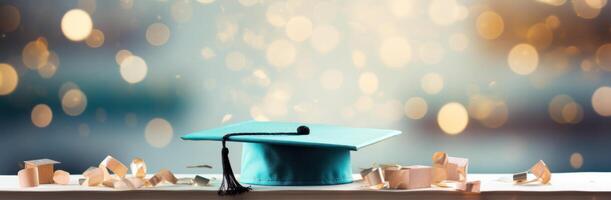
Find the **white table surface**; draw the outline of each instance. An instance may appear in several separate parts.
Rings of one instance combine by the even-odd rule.
[[[498,197],[505,197],[512,199],[602,199],[611,198],[611,173],[602,173],[587,172],[583,173],[553,173],[550,184],[543,185],[516,185],[511,182],[511,174],[468,174],[468,180],[481,180],[481,194],[469,194],[456,191],[450,188],[433,188],[409,190],[373,190],[365,187],[359,175],[355,175],[355,182],[349,184],[325,186],[252,186],[253,191],[239,197],[241,198],[262,199],[279,195],[285,197],[298,194],[305,198],[313,197],[317,199],[339,195],[339,198],[360,199],[365,199],[381,197],[403,197],[443,199],[445,198],[454,199],[500,199]],[[177,197],[184,193],[189,195],[180,197],[185,198],[190,196],[199,197],[203,196],[214,197],[219,185],[219,175],[202,175],[207,178],[216,177],[209,186],[203,187],[165,184],[154,187],[148,187],[130,191],[120,190],[104,187],[87,187],[78,185],[78,179],[81,175],[72,175],[69,185],[46,184],[31,188],[19,188],[17,176],[3,175],[0,178],[0,198],[5,197],[19,199],[38,198],[50,196],[59,199],[86,197],[95,197],[101,195],[99,199],[110,198],[135,197],[139,195],[143,199],[150,199],[151,196],[141,196],[145,194],[164,194],[152,196],[161,199],[168,197]],[[194,177],[194,175],[184,174],[178,174],[177,177]],[[106,196],[102,194],[120,194],[118,195]],[[95,194],[94,196],[89,196],[88,193]]]

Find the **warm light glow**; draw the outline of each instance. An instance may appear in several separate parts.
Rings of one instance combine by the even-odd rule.
[[[559,18],[558,17],[554,15],[549,15],[545,20],[545,24],[549,30],[554,30],[558,28],[559,28],[560,24],[561,23]]]
[[[38,69],[38,71],[39,75],[43,78],[48,79],[54,76],[59,66],[59,58],[55,52],[51,51],[50,50],[48,60],[46,64]]]
[[[537,50],[530,44],[523,43],[517,45],[513,47],[509,53],[508,58],[507,58],[510,69],[517,74],[522,75],[526,75],[530,74],[536,70],[538,66],[539,62],[539,58]]]
[[[173,134],[173,130],[172,126],[169,122],[164,119],[160,118],[155,118],[147,123],[144,136],[148,144],[156,148],[162,148],[168,145],[172,140]]]
[[[490,40],[498,38],[503,32],[504,30],[504,23],[503,19],[500,15],[493,11],[485,11],[478,16],[476,23],[477,30],[480,36],[483,38]]]
[[[327,53],[336,48],[340,40],[340,34],[338,30],[334,26],[328,25],[317,26],[313,31],[310,41],[312,47],[322,54]]]
[[[536,0],[539,2],[554,6],[560,6],[566,3],[566,0]]]
[[[152,23],[154,24],[149,25],[146,31],[146,38],[149,43],[154,46],[159,46],[163,45],[169,40],[170,36],[170,30],[165,24],[161,23]]]
[[[225,60],[226,67],[230,69],[230,70],[237,71],[244,69],[247,66],[248,62],[245,56],[241,52],[235,51],[233,51],[226,55]]]
[[[387,66],[393,68],[398,68],[403,67],[409,63],[411,58],[411,48],[408,42],[404,38],[400,37],[393,37],[391,38],[387,38],[383,41],[381,46],[379,50],[379,55],[382,62]]]
[[[19,27],[21,20],[21,16],[19,10],[19,9],[14,6],[10,5],[3,5],[1,6],[0,7],[0,32],[5,33],[7,33],[15,31]]]
[[[309,38],[312,34],[312,22],[307,17],[301,16],[291,18],[287,23],[286,26],[286,33],[289,39],[290,39],[297,42],[301,42]]]
[[[580,122],[583,118],[583,110],[580,104],[579,104],[575,102],[571,102],[564,105],[561,110],[561,116],[563,121],[567,123],[576,124]]]
[[[120,65],[120,73],[123,79],[129,83],[134,84],[142,81],[146,77],[148,69],[148,67],[145,61],[141,58],[137,56],[132,55],[124,59],[124,60]]]
[[[285,39],[281,39],[273,41],[267,48],[266,55],[267,61],[272,65],[281,68],[286,67],[294,62],[296,57],[296,49],[292,43]]]
[[[582,154],[576,152],[572,154],[571,153],[570,160],[570,164],[574,169],[578,169],[582,167],[583,165],[583,158]]]
[[[88,13],[83,10],[79,9],[73,9],[65,13],[62,19],[61,24],[61,29],[66,38],[73,41],[81,41],[86,39],[90,34],[92,32],[93,24],[92,20]]]
[[[358,83],[359,83],[359,87],[364,94],[366,94],[370,95],[376,92],[378,88],[378,79],[377,75],[371,72],[365,72],[360,75]]]
[[[16,71],[11,65],[4,63],[0,63],[0,95],[7,95],[12,93],[16,88],[18,84],[19,79],[18,75]]]
[[[400,0],[390,0],[388,3],[388,7],[393,15],[396,17],[401,18],[405,17],[411,14],[412,14],[413,10],[412,9],[412,1]]]
[[[596,63],[602,68],[608,71],[611,71],[611,43],[606,43],[598,48],[596,52]]]
[[[450,103],[446,104],[440,109],[437,117],[437,121],[440,128],[446,133],[451,135],[455,135],[460,133],[464,131],[467,126],[469,121],[469,117],[467,111],[463,105],[459,103],[455,102]]]
[[[367,58],[364,52],[359,50],[354,50],[352,53],[352,60],[354,65],[358,68],[362,68],[366,66],[367,62]]]
[[[571,0],[572,6],[573,4],[573,9],[577,16],[578,16],[585,19],[593,19],[599,16],[601,11],[601,8],[599,8],[593,7],[589,5],[588,0]]]
[[[421,86],[424,92],[428,94],[436,94],[440,92],[443,89],[444,85],[444,80],[442,76],[436,73],[429,73],[425,75],[424,75],[421,80]]]
[[[607,4],[607,0],[585,0],[585,3],[590,7],[596,9],[601,9]]]
[[[266,14],[267,21],[273,26],[277,27],[281,27],[285,25],[287,23],[290,12],[288,10],[288,6],[286,2],[284,1],[276,1],[272,3],[271,3],[267,9]]]
[[[49,58],[49,54],[48,47],[46,42],[44,38],[39,38],[26,44],[22,52],[22,60],[25,66],[26,66],[30,69],[34,69],[35,70],[40,68],[47,64]]]
[[[438,25],[446,26],[451,24],[455,22],[459,15],[459,10],[457,7],[457,2],[454,0],[432,0],[430,3],[428,12],[429,16],[434,23]]]
[[[419,97],[412,97],[407,100],[404,105],[404,111],[406,116],[411,119],[419,119],[423,118],[426,114],[428,110],[428,105],[426,101],[423,98]]]
[[[343,74],[340,70],[334,69],[329,69],[324,71],[320,77],[320,82],[323,88],[329,90],[334,90],[338,89],[342,86],[343,80]]]
[[[53,114],[51,109],[48,105],[44,104],[38,104],[32,109],[31,116],[32,123],[36,126],[40,128],[43,128],[48,126],[51,122],[53,118]]]
[[[591,101],[592,101],[592,106],[593,108],[596,112],[597,113],[602,116],[609,117],[611,116],[611,87],[607,86],[604,86],[599,88],[593,93]]]
[[[527,35],[528,42],[539,49],[544,49],[548,47],[552,42],[553,38],[553,34],[551,30],[546,26],[546,24],[541,23],[537,23],[529,28]]]
[[[83,113],[87,106],[87,98],[86,96],[81,90],[77,89],[70,89],[64,94],[61,100],[62,108],[67,115],[72,116],[77,116]]]
[[[115,56],[115,60],[118,65],[122,65],[120,64],[127,58],[133,55],[129,50],[122,49],[117,52]]]
[[[104,43],[105,37],[103,32],[95,28],[86,40],[86,44],[90,47],[95,48],[101,47]]]
[[[553,97],[548,106],[548,109],[550,117],[557,123],[562,124],[569,123],[569,121],[567,121],[566,122],[564,114],[568,116],[570,111],[564,109],[568,106],[567,105],[571,104],[575,102],[570,96],[566,95],[558,95],[554,97]],[[570,109],[572,108],[568,108],[566,109]],[[563,113],[568,113],[566,114]]]

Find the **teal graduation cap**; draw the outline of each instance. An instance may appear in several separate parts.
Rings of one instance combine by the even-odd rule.
[[[201,140],[222,141],[223,147],[222,151],[223,181],[219,190],[219,195],[236,194],[249,191],[251,187],[244,187],[240,183],[259,185],[284,186],[311,185],[326,185],[343,184],[352,182],[352,174],[350,158],[350,151],[354,151],[396,135],[402,134],[396,130],[390,130],[363,128],[356,128],[328,125],[287,122],[271,122],[247,121],[218,128],[201,131],[182,136],[182,140]],[[243,142],[242,164],[241,169],[240,182],[235,178],[228,159],[228,150],[225,144],[227,141],[238,142]]]

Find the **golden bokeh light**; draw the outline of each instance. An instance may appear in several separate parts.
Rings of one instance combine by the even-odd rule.
[[[277,27],[281,27],[285,25],[287,23],[289,16],[291,12],[288,9],[288,7],[287,2],[283,1],[276,1],[272,3],[271,3],[267,9],[266,12],[266,18],[268,22],[269,23],[273,26]]]
[[[420,44],[418,51],[420,59],[426,64],[430,64],[431,65],[440,63],[443,58],[445,53],[444,49],[442,45],[436,42],[427,42],[421,45]]]
[[[538,66],[539,62],[539,56],[537,51],[531,44],[522,43],[513,47],[509,53],[507,58],[508,64],[511,70],[517,74],[522,75],[526,75],[530,74],[536,70]]]
[[[406,116],[411,119],[420,119],[424,117],[427,113],[428,109],[428,106],[427,101],[420,97],[412,97],[407,100],[404,105],[404,111]]]
[[[585,3],[590,7],[596,9],[601,9],[607,4],[607,0],[585,0]]]
[[[329,90],[335,90],[341,88],[343,81],[344,80],[342,71],[341,71],[337,69],[328,69],[324,71],[320,77],[320,82],[322,86],[322,88]]]
[[[328,25],[321,25],[316,27],[313,31],[310,39],[310,43],[312,47],[316,50],[321,53],[327,53],[336,48],[340,41],[340,34],[338,30],[334,26]]]
[[[183,23],[187,22],[192,18],[193,12],[192,8],[189,1],[183,0],[176,0],[172,5],[170,9],[172,18],[177,22],[179,23]]]
[[[469,117],[467,111],[463,105],[459,103],[455,102],[451,102],[444,105],[439,111],[437,117],[437,122],[442,131],[446,133],[451,135],[455,135],[460,133],[464,131],[467,126],[469,121]]]
[[[561,110],[561,115],[562,119],[565,123],[576,124],[580,122],[583,118],[583,110],[580,104],[579,104],[575,102],[571,102],[564,105]]]
[[[61,100],[62,108],[65,113],[70,116],[77,116],[83,113],[85,110],[87,106],[87,98],[85,94],[79,89],[70,89],[64,94]]]
[[[363,68],[366,66],[367,62],[367,57],[363,51],[359,50],[354,50],[352,53],[352,61],[356,68]]]
[[[168,145],[172,140],[173,134],[173,130],[172,126],[169,122],[164,119],[160,118],[155,118],[148,122],[146,126],[144,135],[147,143],[152,146],[156,148],[162,148]]]
[[[502,17],[497,13],[493,11],[486,11],[477,16],[476,26],[478,33],[481,37],[485,39],[492,40],[497,38],[503,33],[504,29],[504,22]]]
[[[377,91],[378,87],[378,77],[375,73],[369,72],[365,72],[360,75],[358,82],[360,90],[365,94],[369,95],[373,94]]]
[[[438,93],[443,89],[444,85],[444,80],[442,76],[436,73],[429,73],[424,75],[421,79],[421,87],[425,93],[430,94],[432,95]]]
[[[293,44],[289,41],[285,39],[278,39],[269,44],[266,51],[266,57],[268,62],[272,65],[276,67],[283,68],[294,63],[297,54],[296,49]]]
[[[596,54],[596,63],[603,69],[608,70],[606,71],[611,71],[611,43],[607,43],[603,45],[602,45],[597,49]]]
[[[122,65],[120,64],[127,58],[133,55],[131,51],[124,49],[122,49],[117,52],[115,56],[115,60],[118,65]]]
[[[49,55],[47,63],[43,66],[38,69],[38,74],[43,78],[48,79],[54,76],[59,66],[59,59],[58,55],[54,52],[53,51],[49,51]]]
[[[495,108],[495,101],[491,98],[487,96],[481,95],[474,95],[470,97],[470,98],[468,106],[469,115],[473,118],[477,120],[484,120],[489,117]]]
[[[302,16],[295,16],[297,17],[293,17],[287,22],[285,31],[289,39],[290,39],[297,42],[301,42],[309,38],[312,34],[312,23],[310,19],[306,17]]]
[[[571,154],[570,159],[570,164],[574,169],[578,169],[582,167],[583,165],[583,157],[581,153],[575,152]]]
[[[399,68],[403,67],[409,63],[411,58],[411,48],[407,40],[401,37],[390,37],[392,38],[387,38],[383,40],[382,44],[379,50],[379,55],[382,62],[387,66],[393,68]]]
[[[95,29],[93,29],[93,30],[90,35],[89,35],[85,41],[88,46],[93,48],[97,48],[102,46],[104,44],[105,38],[104,34],[101,30]]]
[[[602,116],[609,117],[611,116],[611,87],[607,86],[603,86],[597,89],[596,89],[591,98],[592,106],[595,112]]]
[[[146,31],[146,38],[149,43],[150,44],[154,46],[159,46],[163,45],[169,40],[170,36],[170,30],[165,24],[161,23],[154,23],[150,25],[149,25]]]
[[[553,121],[559,124],[576,123],[575,120],[579,119],[578,116],[578,106],[575,102],[570,96],[562,94],[563,95],[557,95],[553,97],[548,106],[549,114]],[[567,121],[567,119],[574,120],[572,121]]]
[[[596,4],[594,3],[588,3],[588,0],[571,0],[572,5],[573,9],[577,16],[586,19],[593,19],[599,16],[602,8],[598,8],[590,6],[590,4]],[[595,1],[591,1],[589,2],[593,2]]]
[[[566,2],[566,0],[536,0],[536,1],[549,5],[556,6],[560,6],[565,4]]]
[[[492,108],[489,114],[484,118],[480,120],[479,120],[481,124],[489,128],[498,128],[502,126],[507,122],[508,118],[509,110],[505,102],[501,101],[493,101],[492,104]]]
[[[459,11],[457,3],[455,0],[431,0],[428,11],[429,16],[434,23],[438,25],[445,26],[449,25],[455,22],[459,16]]]
[[[455,33],[451,35],[449,39],[449,47],[453,50],[459,52],[460,52],[464,51],[469,45],[469,39],[465,34],[461,33]]]
[[[17,86],[19,81],[19,77],[16,71],[11,65],[4,63],[0,63],[0,95],[6,95],[10,94],[15,90]]]
[[[554,30],[560,27],[561,22],[559,18],[558,17],[554,15],[549,15],[545,20],[545,24],[549,30]]]
[[[67,12],[66,12],[62,19],[61,24],[61,29],[65,37],[70,40],[75,41],[80,41],[84,40],[91,34],[93,27],[93,23],[91,18],[89,14],[83,10],[79,9],[73,9]]]
[[[40,68],[47,64],[49,57],[49,52],[46,40],[42,38],[39,38],[35,40],[27,43],[22,52],[22,60],[25,66],[26,66],[30,69],[34,69],[35,70]]]
[[[58,96],[60,100],[61,101],[66,93],[67,92],[72,89],[75,89],[80,90],[79,86],[74,83],[69,81],[70,82],[66,82],[61,85],[59,90],[58,92]]]
[[[226,67],[230,69],[230,70],[237,71],[244,69],[246,67],[247,67],[248,62],[245,56],[241,52],[237,51],[232,51],[226,55],[225,60]]]
[[[552,43],[553,39],[553,34],[546,24],[542,23],[539,23],[535,24],[529,28],[527,34],[527,41],[538,49],[545,49]]]
[[[412,1],[400,0],[391,0],[389,1],[388,2],[388,7],[390,10],[391,14],[395,16],[395,17],[402,18],[407,16],[413,13],[413,8]]]
[[[132,55],[125,58],[122,63],[121,61],[120,68],[120,73],[123,79],[128,82],[128,83],[133,84],[140,82],[145,79],[146,76],[148,71],[148,67],[146,63],[142,58],[137,56]]]
[[[32,123],[37,127],[42,128],[47,127],[52,121],[53,117],[53,113],[51,109],[48,105],[44,104],[38,104],[32,109],[31,116]]]
[[[12,5],[3,5],[1,6],[0,7],[0,32],[6,33],[16,31],[19,26],[21,21],[21,17],[20,12],[18,8]]]

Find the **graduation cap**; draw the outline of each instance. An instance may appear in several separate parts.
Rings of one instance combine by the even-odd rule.
[[[229,141],[244,143],[243,148],[240,182],[255,185],[287,186],[304,185],[331,185],[348,183],[352,182],[352,170],[350,160],[350,152],[402,133],[401,131],[363,128],[355,128],[327,125],[286,122],[270,122],[248,121],[217,128],[198,132],[182,136],[182,140],[203,140],[222,141],[222,150],[223,180],[218,192],[219,195],[233,195],[249,191],[252,188],[242,186],[235,177],[228,158],[228,150],[225,144]]]

